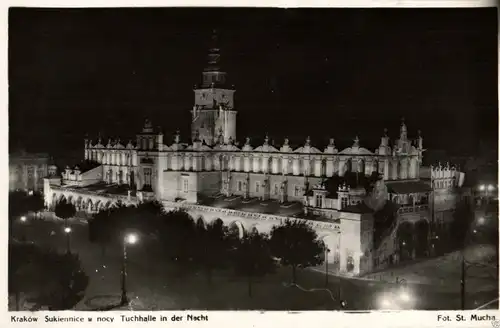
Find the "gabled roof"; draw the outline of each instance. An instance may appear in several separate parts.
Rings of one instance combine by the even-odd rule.
[[[349,147],[339,152],[339,154],[346,155],[373,155],[373,153],[367,149],[362,147]]]
[[[295,153],[300,153],[315,154],[319,154],[322,152],[317,149],[317,148],[310,146],[304,146],[292,151]]]
[[[278,152],[278,149],[268,144],[265,144],[260,146],[255,149],[254,150],[254,151],[259,152]]]

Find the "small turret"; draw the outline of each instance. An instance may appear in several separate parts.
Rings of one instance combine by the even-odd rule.
[[[174,136],[174,143],[176,144],[180,144],[181,139],[180,136],[180,132],[181,131],[177,130]]]
[[[405,124],[405,120],[403,116],[400,130],[400,141],[406,141],[407,139],[407,128]]]
[[[356,136],[353,141],[354,141],[354,143],[352,147],[355,148],[359,148],[360,144],[359,143],[360,141],[358,136],[356,134]]]

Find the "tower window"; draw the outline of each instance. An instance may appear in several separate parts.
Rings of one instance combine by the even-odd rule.
[[[278,184],[275,184],[274,187],[274,193],[277,195],[279,193],[279,189]]]
[[[294,192],[294,196],[297,197],[301,196],[300,195],[300,188],[299,186],[295,186]]]
[[[184,193],[188,193],[189,189],[189,183],[188,179],[183,179],[183,191]]]
[[[348,203],[347,197],[342,197],[341,202],[341,207],[343,208],[347,207]]]
[[[255,189],[256,193],[259,193],[260,191],[260,183],[258,180],[255,185]]]
[[[237,184],[237,189],[240,193],[242,190],[242,181],[238,181]]]
[[[316,207],[322,208],[323,206],[323,199],[322,195],[317,195],[316,198]]]
[[[148,186],[151,186],[152,178],[152,170],[149,168],[144,168],[144,179],[145,183],[144,184]]]

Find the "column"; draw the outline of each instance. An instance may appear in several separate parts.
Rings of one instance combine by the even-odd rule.
[[[300,174],[299,169],[299,160],[298,158],[294,158],[293,161],[293,175],[298,175]]]
[[[353,256],[353,261],[354,267],[352,273],[355,275],[359,275],[360,271],[360,262],[361,252],[357,251],[359,252],[355,252]]]
[[[334,169],[333,158],[328,158],[326,161],[326,176],[328,177],[332,177],[334,174]]]
[[[262,162],[261,166],[262,172],[267,173],[269,172],[269,166],[268,168],[269,160],[269,159],[265,154],[262,158]]]
[[[345,170],[345,160],[341,159],[339,159],[338,164],[339,162],[338,167],[338,172],[339,176],[344,176]]]
[[[347,270],[347,258],[348,256],[346,251],[341,249],[339,250],[340,252],[340,269],[339,267],[340,272],[346,272]]]
[[[277,174],[281,172],[278,172],[279,162],[279,158],[277,157],[272,157],[272,172],[273,174]]]
[[[322,175],[322,160],[320,158],[316,158],[315,160],[314,158],[314,171],[315,169],[314,175],[317,177],[321,177]]]
[[[417,234],[415,230],[416,230],[415,224],[413,222],[412,227],[412,232],[413,230],[412,239],[412,251],[411,256],[413,260],[416,259],[416,253],[417,239]]]

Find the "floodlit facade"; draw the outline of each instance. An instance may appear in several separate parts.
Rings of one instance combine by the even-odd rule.
[[[47,206],[51,207],[63,197],[73,202],[81,213],[92,214],[119,201],[129,204],[155,199],[161,201],[167,209],[184,208],[197,220],[206,223],[219,219],[241,236],[252,231],[269,232],[273,226],[285,220],[308,220],[329,248],[327,255],[333,269],[349,275],[359,275],[398,261],[401,253],[401,240],[396,236],[401,222],[426,222],[425,240],[429,239],[429,223],[433,218],[434,190],[444,168],[431,168],[433,175],[432,182],[420,178],[424,148],[421,133],[410,134],[404,122],[399,126],[399,135],[391,142],[386,130],[382,135],[380,146],[373,150],[365,149],[357,136],[347,149],[337,149],[333,137],[324,149],[317,148],[309,137],[300,145],[292,146],[286,137],[279,148],[271,145],[267,136],[261,145],[253,144],[249,137],[240,146],[237,142],[237,108],[234,101],[235,87],[228,84],[227,74],[219,67],[219,50],[215,44],[209,51],[208,65],[202,73],[202,82],[194,86],[194,105],[192,109],[191,140],[181,140],[179,131],[171,138],[167,138],[147,119],[136,140],[123,143],[119,140],[85,139],[84,160],[78,166],[66,167],[60,174],[51,166],[44,187]],[[374,218],[390,201],[398,218],[381,229]],[[448,192],[459,184],[459,171],[448,167],[447,184]]]

